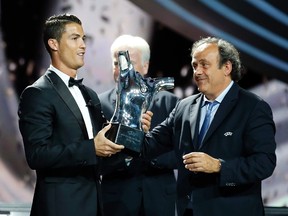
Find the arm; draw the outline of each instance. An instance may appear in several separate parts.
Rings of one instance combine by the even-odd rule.
[[[23,138],[26,156],[29,166],[33,169],[58,168],[65,167],[75,167],[93,165],[98,164],[98,159],[96,156],[95,144],[93,139],[86,139],[76,118],[71,112],[70,108],[64,103],[54,89],[47,87],[45,89],[37,87],[29,87],[21,95],[19,107],[19,127]]]

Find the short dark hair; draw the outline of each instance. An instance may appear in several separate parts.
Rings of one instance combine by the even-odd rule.
[[[225,40],[220,38],[214,37],[207,37],[201,39],[197,41],[192,45],[191,56],[192,57],[195,51],[200,45],[208,43],[217,44],[220,58],[218,67],[220,68],[228,61],[232,62],[232,66],[231,79],[237,82],[241,79],[244,73],[245,72],[241,62],[239,53],[236,48],[232,44]]]
[[[55,40],[60,41],[61,38],[63,33],[65,30],[65,26],[70,23],[76,23],[80,25],[82,25],[81,20],[77,17],[74,15],[69,14],[65,13],[66,14],[54,15],[48,18],[45,22],[43,30],[43,40],[45,47],[49,54],[51,53],[50,48],[48,44],[48,40],[52,38],[53,39],[57,39]]]

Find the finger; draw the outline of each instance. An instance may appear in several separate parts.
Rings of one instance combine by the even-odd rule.
[[[145,133],[148,133],[149,131],[149,127],[145,125],[143,125],[142,128]]]
[[[191,171],[201,171],[201,163],[197,162],[193,162],[185,164],[185,168],[190,170]]]
[[[186,164],[185,167],[187,169],[190,171],[194,171],[192,172],[198,171],[198,169],[195,164]]]
[[[150,116],[151,119],[153,116],[153,112],[148,110],[147,112],[146,110],[146,114]]]
[[[116,144],[112,142],[111,141],[111,146],[110,144],[111,149],[116,150],[121,150],[125,148],[125,146],[124,145]]]
[[[144,119],[150,122],[152,118],[153,114],[151,111],[145,111],[147,112],[142,114],[142,119]]]
[[[142,125],[142,128],[145,133],[148,133],[150,128],[151,123],[146,121],[147,120],[143,120],[141,121]]]
[[[193,158],[197,159],[195,158],[201,158],[205,157],[206,154],[202,152],[191,152],[189,153],[188,153],[182,156],[183,159]]]
[[[188,153],[182,156],[182,157],[184,160],[187,159],[191,158],[194,154],[195,155],[196,152],[192,152]]]

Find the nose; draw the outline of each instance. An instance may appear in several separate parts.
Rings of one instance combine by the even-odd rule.
[[[195,76],[200,75],[204,72],[201,70],[201,67],[196,67],[198,68],[193,68],[193,71],[194,75],[197,75]]]
[[[86,48],[86,44],[84,39],[82,39],[81,46],[81,47]]]

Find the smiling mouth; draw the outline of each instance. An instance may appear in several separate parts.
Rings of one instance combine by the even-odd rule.
[[[201,82],[206,80],[206,78],[197,78],[196,80],[197,82]]]

